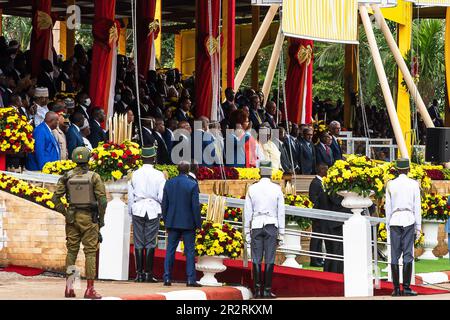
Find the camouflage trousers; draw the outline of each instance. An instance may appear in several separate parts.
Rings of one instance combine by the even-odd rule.
[[[89,280],[94,280],[96,276],[96,253],[98,249],[99,241],[98,237],[99,229],[98,224],[93,224],[90,212],[75,212],[75,224],[66,224],[66,244],[67,248],[66,265],[66,269],[71,266],[75,265],[80,247],[80,243],[82,243],[84,248],[83,250],[85,255],[85,266],[86,278]]]

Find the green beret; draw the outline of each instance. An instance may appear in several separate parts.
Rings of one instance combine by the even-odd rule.
[[[401,158],[396,160],[395,165],[396,168],[402,170],[409,169],[410,167],[410,160],[405,158]]]
[[[143,147],[142,150],[142,158],[151,158],[156,157],[157,153],[156,147]]]

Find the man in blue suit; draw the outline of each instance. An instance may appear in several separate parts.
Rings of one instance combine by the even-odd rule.
[[[35,152],[28,157],[27,162],[27,166],[28,170],[33,171],[42,171],[42,169],[46,163],[60,160],[60,149],[59,144],[52,133],[52,131],[58,127],[59,117],[55,112],[48,112],[45,117],[44,122],[39,125],[34,131],[33,134],[35,141]]]
[[[211,166],[216,164],[216,156],[214,143],[215,139],[213,135],[209,132],[209,128],[210,122],[208,118],[204,117],[199,117],[194,124],[194,130],[192,134],[191,147],[191,155],[196,162],[201,166]]]
[[[331,136],[328,133],[324,132],[320,137],[320,143],[315,146],[316,150],[316,164],[324,163],[325,164],[329,167],[333,166],[335,162],[333,151],[331,148],[332,140]]]
[[[304,175],[315,175],[316,157],[316,150],[314,145],[312,141],[313,135],[313,129],[309,127],[303,130],[303,136],[300,140],[299,154],[301,174]]]
[[[84,147],[85,145],[83,138],[81,134],[80,129],[84,124],[85,118],[83,114],[77,112],[72,115],[72,123],[68,130],[66,134],[68,152],[69,156],[72,154],[73,150],[74,150],[78,147]]]
[[[195,259],[195,243],[196,229],[201,227],[201,218],[199,200],[199,190],[197,182],[193,179],[189,178],[190,163],[183,161],[178,165],[179,176],[172,179],[166,182],[163,193],[162,208],[162,215],[165,226],[168,232],[168,242],[164,267],[164,286],[171,286],[171,278],[175,257],[175,252],[180,240],[183,239],[185,248],[186,261],[187,287],[200,287],[201,285],[196,282]]]
[[[329,126],[330,134],[332,138],[332,142],[331,146],[330,146],[333,152],[334,161],[341,160],[343,159],[343,153],[340,145],[338,139],[339,136],[341,131],[341,126],[339,122],[337,121],[332,121]]]

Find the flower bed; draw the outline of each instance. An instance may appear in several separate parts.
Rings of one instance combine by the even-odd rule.
[[[421,203],[422,211],[422,218],[430,220],[442,220],[444,221],[448,219],[450,212],[450,210],[447,204],[448,195],[425,194],[422,198],[422,205]]]
[[[21,153],[29,153],[34,151],[35,142],[33,138],[33,127],[28,123],[26,118],[22,116],[13,108],[0,108],[0,152],[12,154]]]
[[[45,188],[37,187],[29,183],[4,174],[0,174],[0,189],[15,196],[25,199],[53,210],[56,207],[52,200],[54,194]],[[61,198],[61,202],[65,205],[67,205],[67,202],[65,198]]]
[[[63,175],[67,172],[73,169],[77,166],[77,164],[70,160],[66,160],[64,161],[49,162],[43,167],[42,172],[46,174],[59,175]]]
[[[238,230],[227,223],[221,224],[208,221],[204,221],[200,230],[198,230],[196,237],[196,247],[195,247],[197,256],[226,256],[234,259],[240,257],[243,247],[243,239],[242,235]]]

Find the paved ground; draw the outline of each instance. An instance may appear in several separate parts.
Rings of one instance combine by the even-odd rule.
[[[25,277],[12,273],[8,273],[0,272],[0,300],[59,300],[63,299],[64,287],[64,279],[44,276],[32,277]],[[96,281],[96,289],[105,297],[116,297],[130,295],[146,295],[154,293],[161,293],[179,290],[190,290],[183,284],[178,284],[174,283],[171,287],[164,287],[162,283],[152,284],[139,284],[132,282],[120,282]],[[410,300],[450,300],[450,292],[449,294],[425,296],[406,298],[378,297],[370,298],[369,300],[397,300],[401,299]],[[335,298],[283,298],[283,300],[348,300],[341,297]],[[86,284],[86,281],[81,281],[81,289],[76,290],[77,295],[82,298]],[[437,287],[433,285],[433,288],[447,289],[450,290],[450,284],[444,284]],[[367,300],[364,298],[355,300]]]

